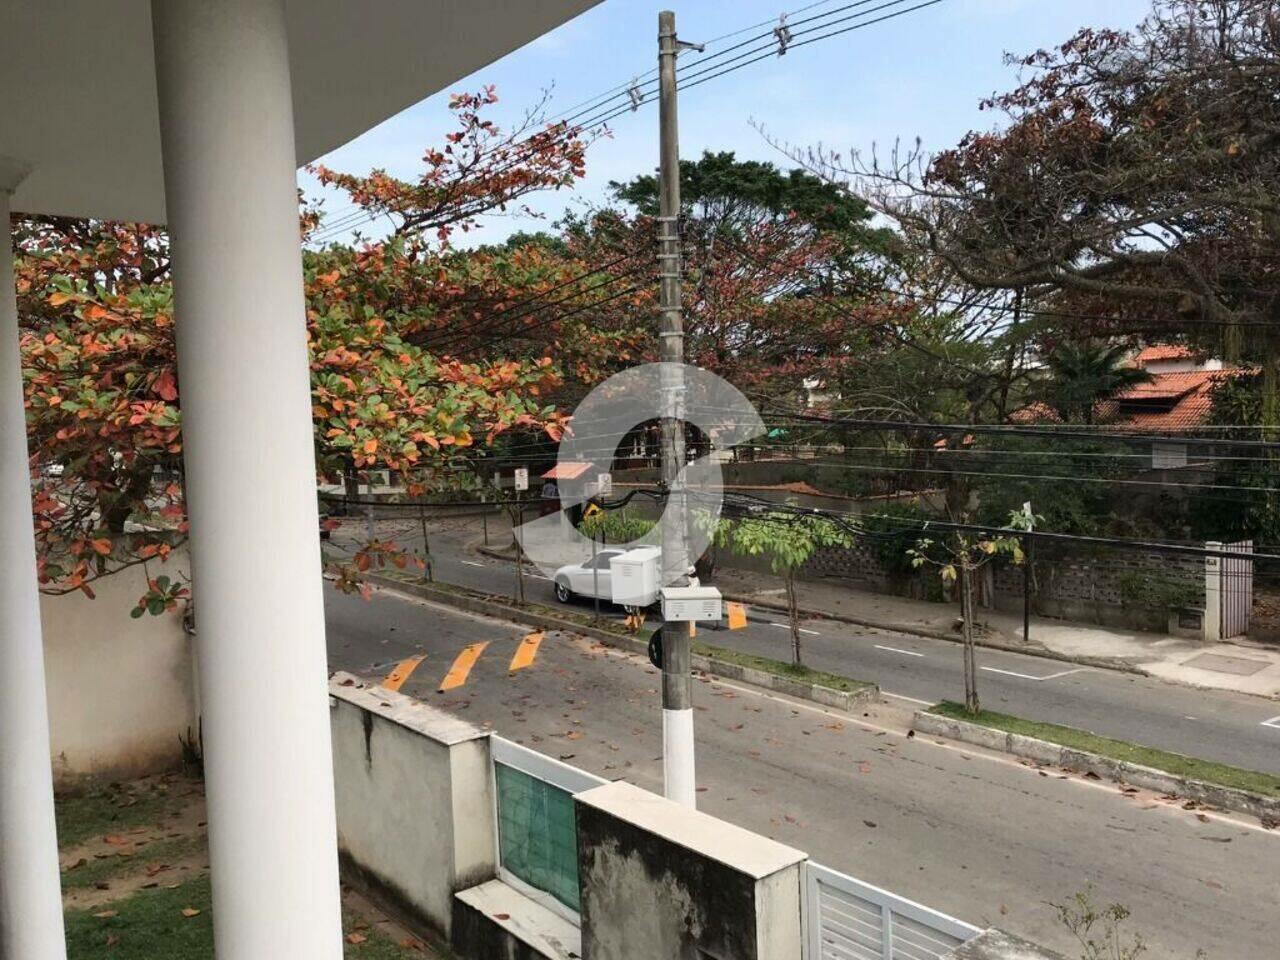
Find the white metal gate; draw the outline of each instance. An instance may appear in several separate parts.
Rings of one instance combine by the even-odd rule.
[[[1253,598],[1253,562],[1245,556],[1253,554],[1253,540],[1248,540],[1235,543],[1223,544],[1221,548],[1224,552],[1240,554],[1240,558],[1222,558],[1220,566],[1221,584],[1221,639],[1227,639],[1245,634],[1248,630]]]
[[[980,929],[939,912],[818,864],[806,862],[804,910],[806,960],[938,960],[980,933]]]

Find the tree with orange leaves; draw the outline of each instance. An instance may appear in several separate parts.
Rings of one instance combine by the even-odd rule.
[[[92,596],[92,581],[127,566],[165,559],[187,531],[182,493],[181,400],[177,375],[167,237],[160,227],[44,217],[15,219],[20,325],[41,581],[46,592],[82,591]],[[459,289],[439,264],[442,254],[404,236],[383,243],[307,252],[304,265],[318,467],[329,474],[349,464],[362,469],[446,468],[462,459],[467,449],[517,427],[559,435],[563,419],[545,397],[560,384],[559,372],[547,356],[436,356],[421,335],[450,310]],[[428,204],[439,237],[536,189],[566,185],[581,174],[580,139],[544,136],[542,151],[500,150],[509,169],[479,168],[477,158],[454,161],[463,145],[475,151],[500,132],[475,112],[496,98],[489,92],[454,98],[463,126],[441,154],[429,151],[416,214],[397,206],[422,228]],[[339,572],[339,586],[354,590],[363,568],[407,559],[391,543],[366,544]],[[171,578],[155,577],[138,611],[160,612],[187,598],[186,587]],[[385,209],[388,194],[353,194],[371,209]],[[302,229],[316,229],[315,211],[303,210]],[[514,302],[524,291],[508,287],[501,296]],[[477,181],[449,184],[449,175]]]

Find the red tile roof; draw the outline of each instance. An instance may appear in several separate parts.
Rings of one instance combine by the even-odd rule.
[[[1137,385],[1099,404],[1099,413],[1107,413],[1129,425],[1156,430],[1183,430],[1198,426],[1208,419],[1212,402],[1212,388],[1223,378],[1234,374],[1230,371],[1188,371],[1169,373],[1154,373],[1152,383]]]
[[[543,479],[573,480],[579,477],[591,468],[592,464],[588,462],[567,461],[563,463],[558,463],[549,470],[541,475]]]
[[[1153,373],[1151,382],[1130,387],[1116,396],[1098,402],[1095,409],[1095,422],[1156,431],[1175,431],[1192,429],[1204,423],[1210,414],[1213,386],[1222,380],[1239,374],[1242,370],[1228,369],[1162,373]],[[1061,422],[1055,410],[1042,403],[1035,403],[1016,411],[1011,418],[1015,423]]]
[[[1137,366],[1142,366],[1149,362],[1153,361],[1179,359],[1190,359],[1195,355],[1188,347],[1171,345],[1153,345],[1145,348],[1137,355],[1134,362]]]

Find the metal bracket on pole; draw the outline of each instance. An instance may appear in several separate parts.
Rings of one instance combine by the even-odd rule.
[[[773,33],[779,44],[778,56],[784,56],[793,39],[792,33],[786,23],[786,14],[782,13],[779,19],[779,25],[773,29]]]

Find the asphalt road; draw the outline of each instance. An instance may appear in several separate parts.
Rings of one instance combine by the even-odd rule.
[[[1226,691],[1199,689],[1107,669],[1082,668],[1068,662],[983,648],[979,650],[979,692],[985,707],[1027,718],[1078,727],[1103,735],[1251,769],[1280,774],[1280,703]],[[821,620],[802,623],[806,664],[814,668],[878,683],[883,691],[915,706],[963,698],[962,649],[958,643],[860,627],[838,621]],[[434,536],[432,543],[436,577],[443,581],[496,594],[515,595],[515,564],[471,553],[449,536]],[[736,631],[702,629],[699,635],[705,642],[788,661],[790,639],[782,613],[752,608],[748,628]],[[551,581],[529,567],[525,586],[527,599],[555,606]],[[621,620],[621,611],[601,603],[602,613]],[[592,604],[586,599],[577,601],[576,609],[590,612]],[[412,547],[412,535],[400,539]]]
[[[1273,957],[1280,926],[1280,836],[1234,816],[1195,813],[1148,794],[1125,794],[1110,785],[1038,771],[1010,759],[922,737],[905,738],[910,711],[887,704],[854,717],[732,684],[703,681],[695,690],[700,807],[809,852],[815,860],[974,923],[997,925],[1062,950],[1079,953],[1049,907],[1092,885],[1097,903],[1121,902],[1134,913],[1128,925],[1150,944],[1152,957],[1188,958],[1201,946],[1212,960]],[[513,674],[510,662],[524,629],[384,593],[367,602],[326,590],[331,666],[371,677],[383,677],[400,658],[427,655],[402,689],[532,747],[607,777],[624,778],[650,790],[661,790],[659,677],[646,662],[567,635],[547,634],[532,665]],[[465,646],[488,642],[463,685],[441,694],[437,687]]]

